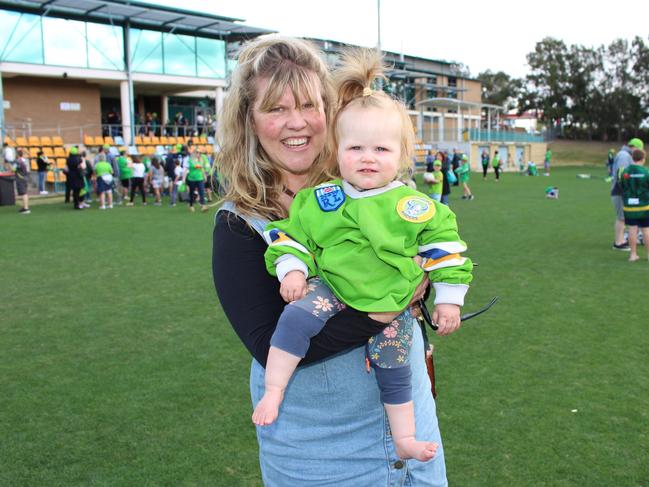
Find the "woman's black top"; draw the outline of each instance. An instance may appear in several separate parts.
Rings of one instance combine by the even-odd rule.
[[[81,189],[84,187],[85,183],[84,183],[82,170],[80,166],[81,162],[81,157],[77,154],[70,154],[67,159],[66,165],[68,170],[67,175],[68,181],[71,188],[76,189]]]
[[[235,331],[248,350],[259,363],[265,366],[271,338],[280,315],[286,304],[279,294],[280,282],[266,271],[264,256],[267,245],[261,236],[242,219],[230,212],[222,211],[217,214],[213,237],[213,251],[212,268],[215,287],[225,313]],[[309,363],[329,357],[339,352],[365,344],[369,338],[382,331],[386,325],[369,318],[367,314],[347,307],[327,321],[322,331],[311,339],[311,345],[302,363]]]

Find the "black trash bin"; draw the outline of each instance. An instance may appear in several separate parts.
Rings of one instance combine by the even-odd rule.
[[[14,184],[15,176],[11,173],[0,173],[0,206],[11,206],[15,205],[15,199]]]

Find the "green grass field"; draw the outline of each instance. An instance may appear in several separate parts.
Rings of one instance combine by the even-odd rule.
[[[31,216],[17,215],[17,208],[0,207],[0,292],[0,486],[261,486],[247,384],[250,358],[223,316],[211,282],[211,234],[213,214],[190,214],[185,207],[139,207],[77,212],[57,203],[33,207]],[[488,313],[467,323],[457,334],[441,339],[435,337],[439,419],[445,446],[449,483],[454,486],[649,486],[649,334],[647,314],[649,262],[627,263],[628,254],[611,250],[613,217],[602,165],[595,168],[559,168],[549,177],[504,176],[500,183],[471,176],[475,201],[462,201],[456,188],[450,200],[473,259],[479,264],[465,310],[474,310],[497,294],[501,301]],[[543,190],[549,183],[560,187],[560,200],[545,200]],[[576,179],[577,172],[591,172],[597,179]]]

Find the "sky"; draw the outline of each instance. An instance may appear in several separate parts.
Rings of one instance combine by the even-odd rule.
[[[484,70],[503,71],[514,77],[522,77],[527,73],[526,54],[534,50],[535,44],[547,36],[561,39],[567,44],[578,44],[590,47],[605,45],[618,38],[631,39],[639,35],[649,44],[649,0],[622,0],[610,1],[544,0],[540,2],[525,2],[509,0],[466,0],[462,1],[404,0],[381,0],[381,47],[386,50],[432,59],[462,63],[468,67],[474,77]],[[158,4],[242,19],[249,25],[278,31],[282,34],[333,40],[375,48],[378,41],[377,0],[236,0],[216,1],[194,0],[156,0]]]

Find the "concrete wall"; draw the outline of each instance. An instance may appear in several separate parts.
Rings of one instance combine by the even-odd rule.
[[[88,135],[101,135],[101,127],[100,92],[99,85],[76,80],[29,77],[18,76],[2,78],[4,99],[10,101],[10,108],[3,113],[11,136],[11,126],[18,128],[31,125],[31,135],[61,135],[66,143],[78,143],[82,141],[82,132]],[[69,111],[61,110],[61,103],[80,103],[80,111]],[[30,135],[16,132],[17,135]]]

